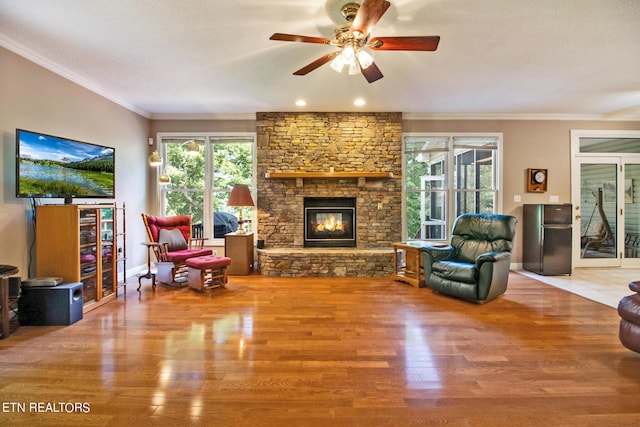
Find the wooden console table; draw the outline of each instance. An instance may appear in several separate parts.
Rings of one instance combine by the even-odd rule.
[[[394,272],[392,276],[394,280],[405,282],[415,287],[426,287],[423,269],[423,255],[421,249],[425,247],[433,246],[433,244],[425,241],[408,241],[404,242],[393,243],[394,253]],[[401,258],[404,253],[404,259]]]

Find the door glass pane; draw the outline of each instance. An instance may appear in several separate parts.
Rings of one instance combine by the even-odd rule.
[[[624,192],[625,232],[625,258],[640,258],[640,192],[640,164],[626,164],[624,168],[625,172]]]
[[[581,258],[617,258],[616,232],[617,228],[617,164],[590,164],[582,163],[581,168],[581,217],[579,222],[581,241]]]
[[[579,141],[579,151],[582,153],[640,153],[640,138],[613,138],[581,137]]]

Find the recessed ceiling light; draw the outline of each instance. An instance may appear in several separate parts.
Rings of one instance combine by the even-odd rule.
[[[355,100],[354,103],[355,106],[364,106],[366,103],[364,99],[359,98]]]
[[[307,105],[307,102],[305,100],[301,99],[300,99],[295,102],[295,105],[299,107],[303,107]]]

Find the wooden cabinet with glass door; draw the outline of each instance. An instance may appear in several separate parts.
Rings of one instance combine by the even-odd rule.
[[[116,235],[116,224],[114,220],[115,205],[42,205],[36,207],[36,277],[61,277],[64,283],[83,282],[83,293],[84,311],[86,312],[116,298],[117,270],[114,258],[114,239]]]

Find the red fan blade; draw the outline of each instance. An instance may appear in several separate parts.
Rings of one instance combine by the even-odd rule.
[[[364,0],[357,12],[349,31],[352,33],[359,33],[362,38],[366,37],[370,32],[372,28],[379,20],[390,6],[390,2],[385,0]]]
[[[313,62],[302,68],[293,73],[295,75],[305,75],[312,71],[329,62],[341,52],[337,51],[325,55],[321,57]]]
[[[284,41],[299,42],[313,43],[322,44],[330,44],[331,39],[319,37],[315,37],[296,35],[278,33],[274,33],[270,38],[270,40]]]
[[[384,76],[383,75],[375,63],[372,63],[369,67],[365,68],[361,68],[361,71],[363,75],[367,80],[370,84],[382,78]]]
[[[405,37],[377,37],[372,39],[369,44],[369,47],[374,50],[394,50],[417,51],[435,51],[437,48],[440,40],[440,36],[409,36]]]

